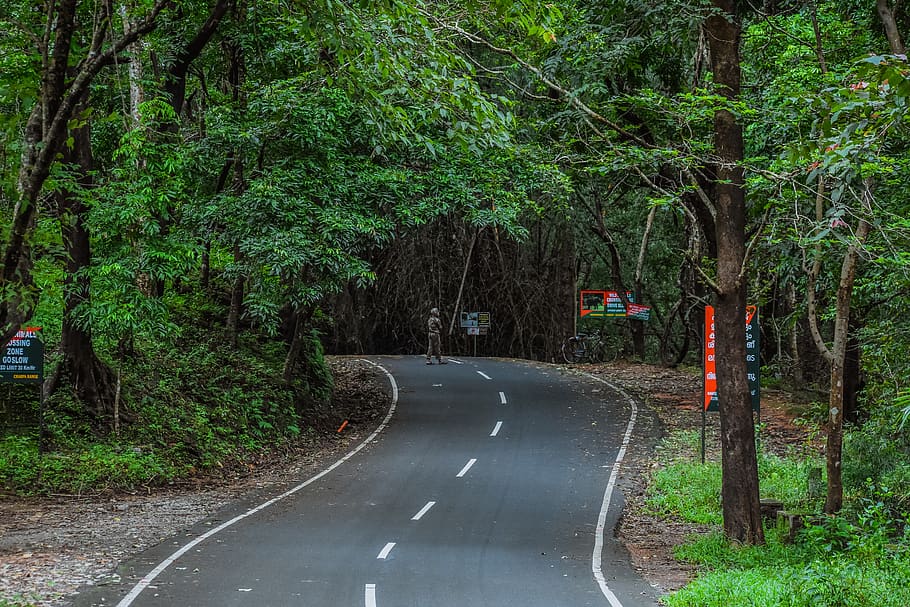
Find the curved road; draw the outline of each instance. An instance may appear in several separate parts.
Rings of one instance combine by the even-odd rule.
[[[612,533],[622,503],[614,487],[626,444],[634,434],[636,407],[630,398],[591,378],[567,377],[560,368],[493,359],[452,359],[448,365],[426,366],[422,357],[375,357],[392,386],[392,407],[385,421],[369,440],[325,471],[270,501],[227,516],[224,523],[201,525],[196,533],[162,544],[121,567],[121,585],[90,589],[76,597],[74,605],[225,607],[229,606],[392,607],[580,607],[584,606],[641,607],[657,605],[657,592],[636,575]]]

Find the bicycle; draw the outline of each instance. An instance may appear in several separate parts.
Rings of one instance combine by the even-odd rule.
[[[599,329],[591,333],[579,333],[566,339],[561,346],[562,355],[565,361],[569,364],[591,362],[603,362],[605,351],[605,345],[603,337]]]

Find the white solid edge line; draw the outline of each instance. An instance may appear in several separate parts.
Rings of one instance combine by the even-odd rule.
[[[392,389],[391,405],[387,414],[377,429],[356,447],[323,471],[311,477],[302,483],[278,496],[227,521],[190,541],[163,561],[136,583],[129,593],[122,598],[116,607],[129,607],[141,592],[165,570],[178,559],[203,541],[244,519],[255,514],[292,495],[332,472],[368,445],[383,431],[390,421],[396,409],[399,393],[397,383],[392,375],[383,367],[375,362],[364,359],[356,359],[376,367],[385,373],[390,382]]]
[[[507,401],[506,396],[504,392],[500,391],[499,393],[501,404],[507,404]]]
[[[417,521],[421,519],[436,503],[435,501],[429,501],[426,505],[411,518],[412,521]]]
[[[459,478],[463,477],[477,461],[474,457],[467,462],[467,463],[455,477]]]
[[[492,437],[496,437],[502,426],[503,422],[501,421],[497,421],[490,435]]]
[[[394,542],[388,542],[380,552],[376,558],[380,560],[385,560],[389,555],[392,549],[395,547],[396,543]]]
[[[481,371],[477,371],[477,373],[483,377],[488,380],[492,380],[492,378],[483,372]]]
[[[376,584],[366,584],[365,586],[364,597],[365,607],[376,607]]]
[[[623,439],[622,445],[616,456],[604,495],[600,512],[598,518],[595,535],[595,544],[592,557],[592,572],[603,594],[612,607],[624,607],[620,601],[608,586],[602,568],[602,554],[607,513],[618,477],[620,468],[631,440],[631,436],[636,420],[638,408],[635,400],[619,387],[599,377],[586,373],[582,374],[605,384],[628,400],[631,405],[631,413]]]

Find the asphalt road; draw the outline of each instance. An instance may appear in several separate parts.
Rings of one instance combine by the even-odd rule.
[[[422,357],[384,357],[372,359],[385,370],[394,392],[390,414],[372,437],[325,472],[264,503],[246,505],[121,565],[122,584],[83,591],[73,605],[200,607],[256,606],[359,607],[579,607],[586,606],[641,607],[657,605],[657,592],[635,574],[612,532],[623,502],[615,483],[628,440],[635,440],[634,424],[638,409],[629,398],[592,379],[569,375],[557,367],[491,359],[462,359],[427,367]]]

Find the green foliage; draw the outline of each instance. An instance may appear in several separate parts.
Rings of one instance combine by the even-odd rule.
[[[882,500],[894,516],[899,517],[910,511],[910,440],[905,432],[898,430],[901,413],[892,406],[880,411],[860,428],[854,429],[845,436],[844,451],[844,485],[856,498]]]
[[[782,501],[786,509],[798,511],[805,511],[820,507],[820,502],[812,503],[808,496],[810,469],[823,469],[823,462],[817,456],[811,455],[807,457],[796,454],[786,457],[780,457],[768,454],[761,454],[759,458],[759,480],[761,496]]]
[[[699,456],[699,434],[694,432],[675,432],[663,440],[659,448],[663,458],[673,458],[654,474],[648,489],[647,508],[653,514],[664,517],[674,517],[693,523],[714,525],[721,523],[721,467],[719,463],[710,461],[703,464],[696,461]],[[780,500],[790,509],[802,509],[810,505],[807,500],[809,468],[821,466],[821,462],[799,456],[783,458],[774,455],[762,454],[759,458],[759,484],[762,497]]]
[[[131,489],[152,484],[162,484],[178,476],[180,472],[159,455],[154,453],[144,453],[141,448],[116,443],[88,444],[81,449],[57,451],[40,457],[36,440],[13,436],[0,440],[0,485],[7,491],[49,492],[78,494],[90,492]]]
[[[910,571],[910,562],[903,560],[877,567],[865,567],[852,562],[835,559],[831,561],[814,561],[805,566],[796,567],[773,563],[760,567],[710,572],[701,576],[681,590],[662,599],[670,607],[719,607],[731,605],[757,607],[865,607],[869,605],[881,605],[885,607],[899,607],[907,604],[910,594],[906,589],[905,577]]]
[[[245,338],[241,350],[235,351],[215,334],[194,333],[182,337],[170,348],[164,348],[132,361],[131,380],[126,387],[129,394],[142,395],[138,405],[139,422],[131,425],[128,431],[131,442],[148,445],[167,454],[167,458],[190,468],[205,471],[226,466],[250,453],[288,441],[300,433],[301,422],[294,408],[295,390],[281,381],[282,344],[252,336]]]
[[[906,379],[910,370],[906,353],[907,329],[900,320],[905,302],[902,297],[877,308],[868,325],[859,333],[863,344],[863,365],[868,384],[863,396],[868,405],[868,415],[861,425],[850,428],[845,437],[843,478],[847,491],[857,499],[869,499],[882,500],[897,519],[910,509],[910,436],[907,432],[906,420],[908,405],[906,401],[908,386]],[[890,279],[902,282],[904,278],[891,274]]]
[[[308,407],[324,407],[329,403],[334,383],[331,371],[325,361],[323,347],[318,330],[314,329],[303,339],[301,357],[304,362],[304,370],[296,375],[296,386],[300,393],[298,400],[298,410]]]
[[[290,385],[283,384],[281,372],[286,346],[271,339],[252,335],[244,338],[238,351],[231,348],[217,331],[188,331],[174,342],[138,343],[134,354],[123,361],[123,414],[135,418],[117,435],[100,440],[80,405],[58,393],[49,403],[48,422],[50,453],[39,457],[35,438],[11,435],[0,442],[0,484],[5,490],[26,493],[92,493],[164,484],[187,475],[227,473],[259,452],[284,449],[304,437],[321,418],[313,415],[312,407],[326,408],[331,397],[332,379],[315,334],[308,338],[302,355],[304,372]]]
[[[719,464],[703,464],[691,462],[678,462],[656,472],[648,491],[649,495],[647,502],[649,511],[660,516],[677,516],[687,521],[703,524],[718,524],[722,522],[720,511],[721,470]]]
[[[780,607],[858,607],[874,604],[898,607],[910,601],[910,593],[904,581],[910,570],[910,525],[906,513],[897,515],[891,506],[894,502],[892,491],[870,485],[866,491],[867,497],[855,499],[844,515],[807,517],[808,526],[799,533],[795,544],[783,544],[776,527],[766,528],[766,546],[743,546],[730,543],[720,531],[693,536],[674,551],[677,558],[697,565],[700,573],[694,581],[662,599],[668,607],[719,607],[729,605],[746,605]],[[693,522],[719,523],[719,511],[710,516],[710,496],[719,495],[718,464],[695,465],[675,456],[692,448],[691,438],[671,436],[664,445],[671,463],[654,475],[647,504],[664,508],[658,513]],[[807,470],[814,463],[799,456],[790,457],[762,456],[759,468],[762,495],[782,500],[786,509],[813,512],[812,508],[821,506],[805,501]],[[714,509],[720,510],[715,498]]]

